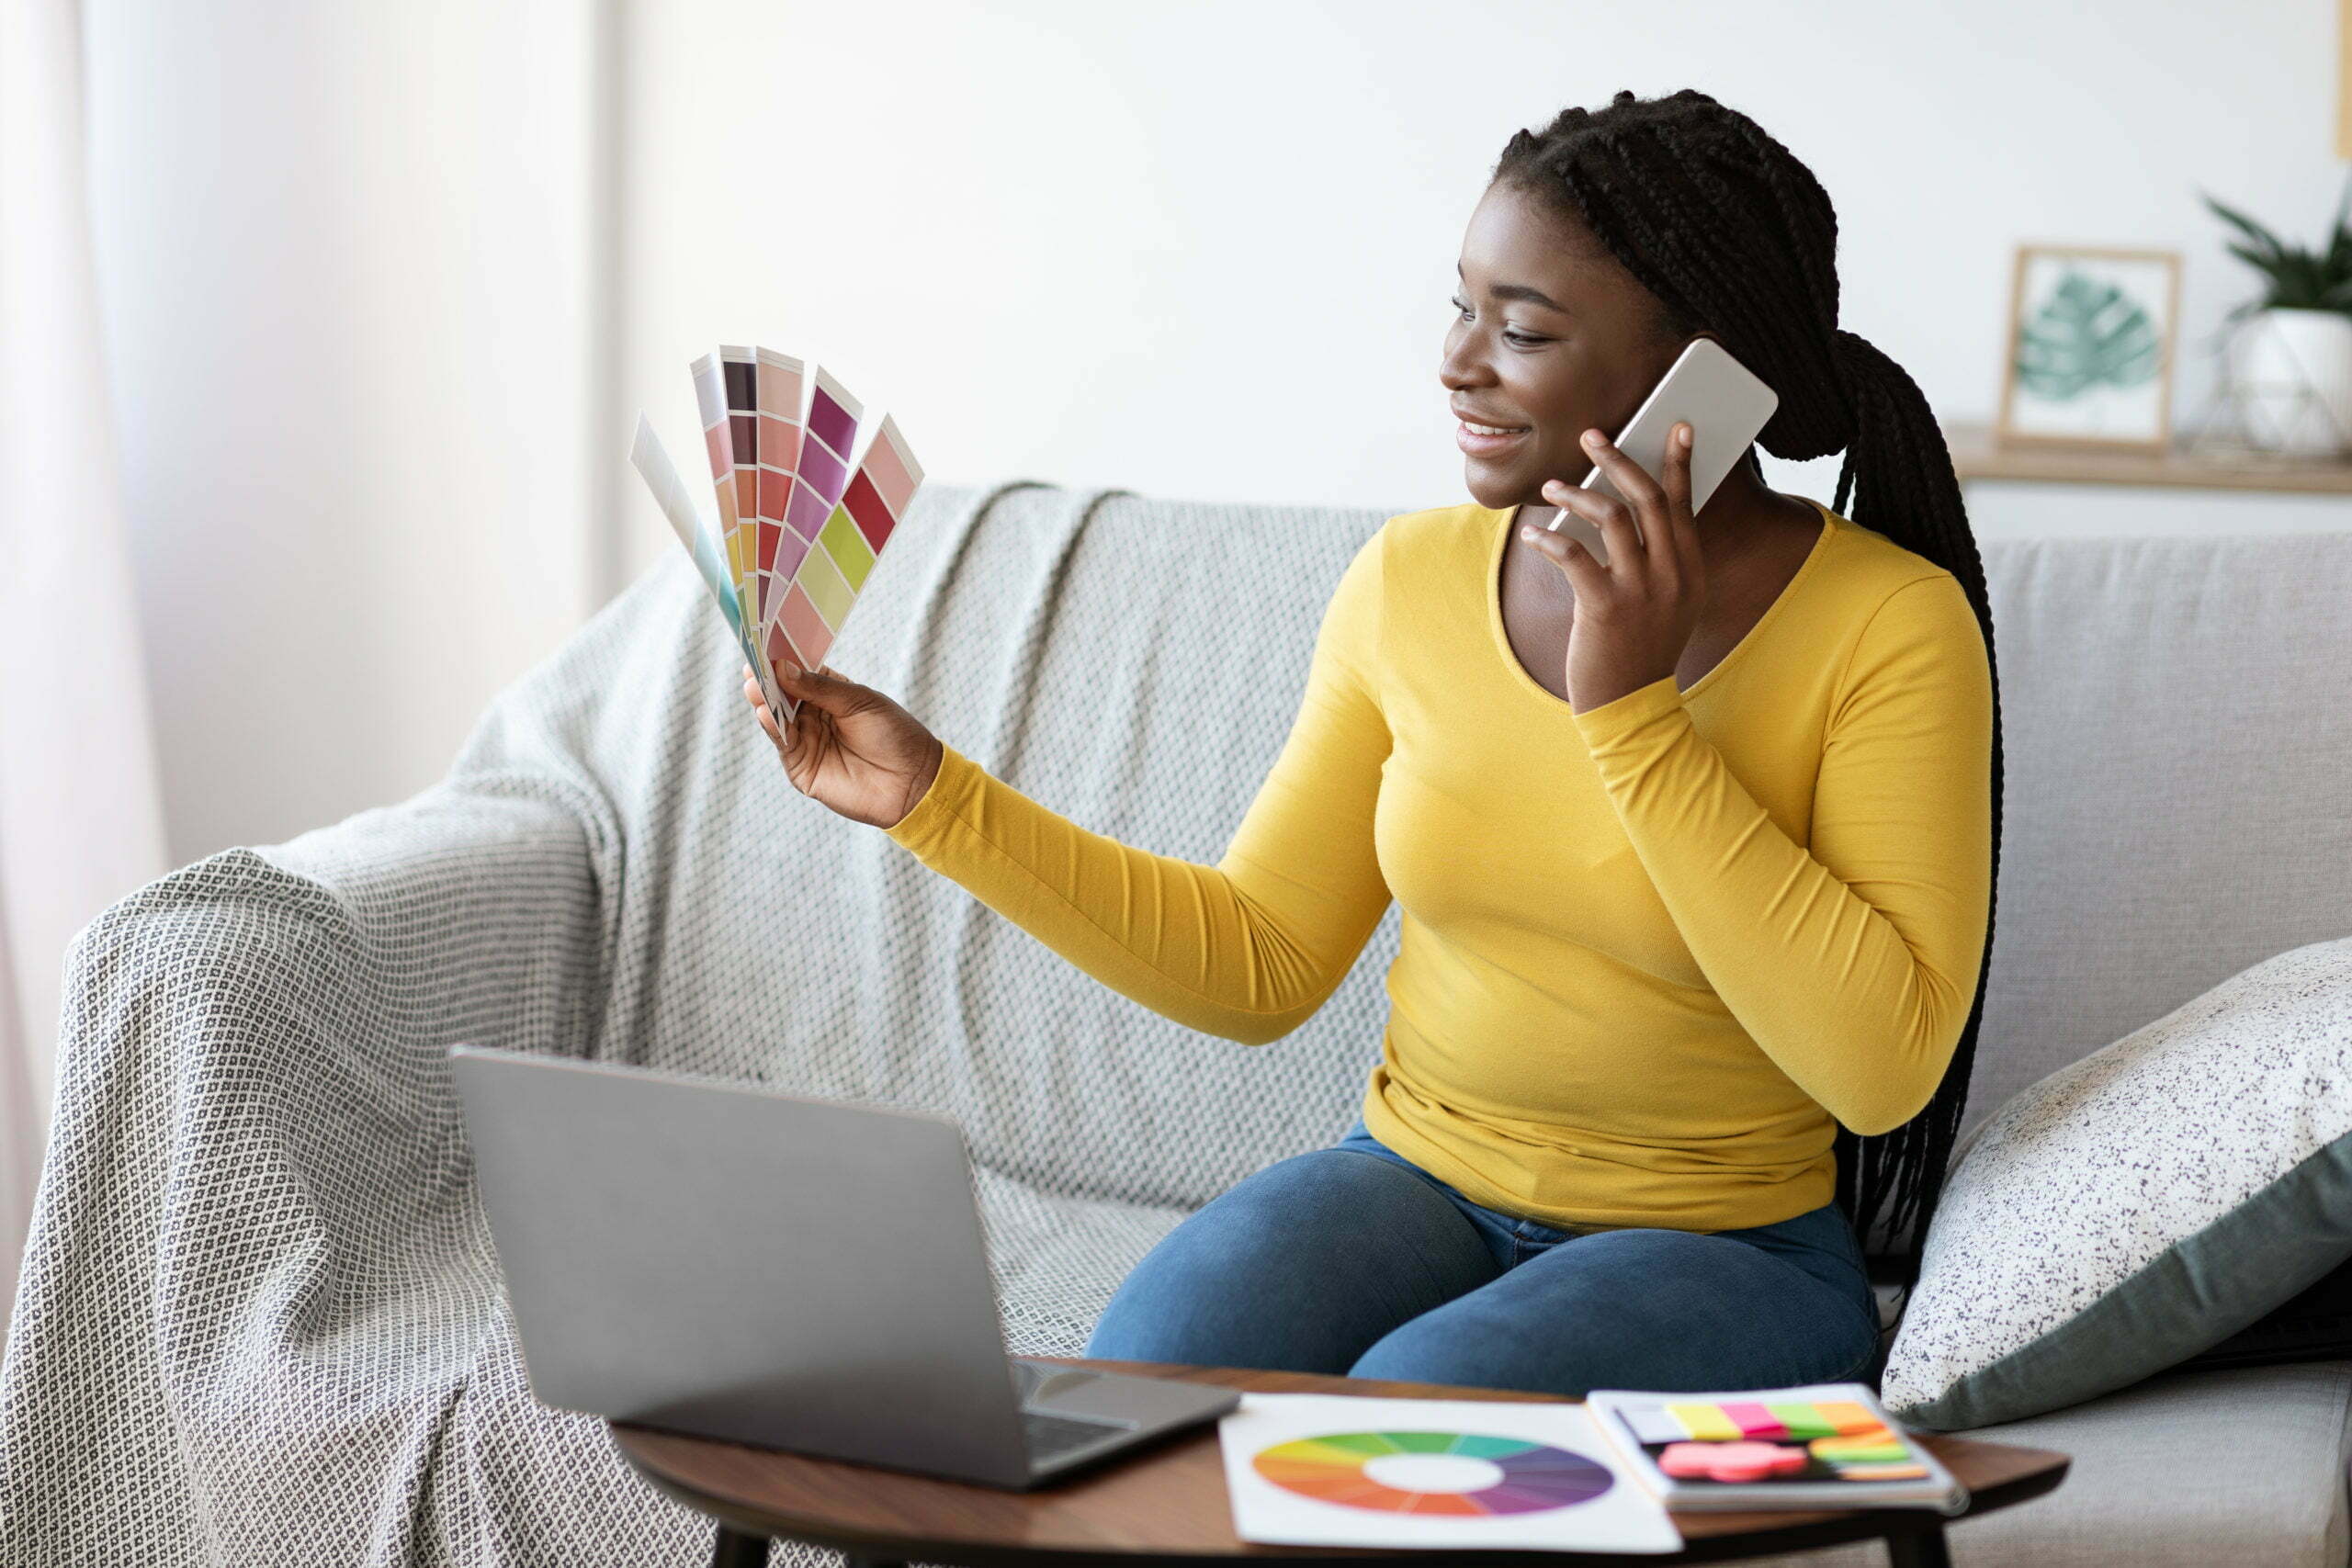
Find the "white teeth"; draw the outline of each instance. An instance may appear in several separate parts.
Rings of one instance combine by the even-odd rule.
[[[1475,434],[1490,436],[1510,434],[1521,433],[1525,427],[1495,427],[1477,424],[1463,420],[1464,426]]]

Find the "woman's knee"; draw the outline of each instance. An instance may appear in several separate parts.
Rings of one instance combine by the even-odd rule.
[[[1106,1358],[1337,1372],[1395,1325],[1483,1282],[1494,1270],[1474,1227],[1440,1194],[1408,1172],[1374,1156],[1327,1147],[1305,1152],[1255,1172],[1190,1215],[1148,1252],[1113,1294],[1085,1351]]]

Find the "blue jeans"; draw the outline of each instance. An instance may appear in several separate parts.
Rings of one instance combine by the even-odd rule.
[[[1669,1391],[1736,1390],[1864,1378],[1879,1348],[1878,1313],[1853,1227],[1834,1202],[1770,1225],[1711,1232],[1642,1227],[1558,1229],[1484,1207],[1377,1142],[1361,1121],[1336,1145],[1301,1153],[1255,1172],[1190,1215],[1149,1251],[1114,1292],[1084,1350],[1087,1357],[1277,1370],[1546,1393],[1580,1399],[1593,1386]]]

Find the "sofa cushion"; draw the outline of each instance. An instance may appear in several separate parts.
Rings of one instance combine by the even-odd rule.
[[[2247,1327],[2180,1364],[2186,1369],[2230,1367],[2352,1357],[2352,1261],[2346,1261]]]
[[[1921,1277],[1887,1355],[1882,1395],[1897,1418],[1933,1430],[1956,1430],[2021,1419],[2124,1387],[2227,1339],[2352,1257],[2352,937],[2283,952],[2017,1094],[1963,1140],[1928,1239]]]

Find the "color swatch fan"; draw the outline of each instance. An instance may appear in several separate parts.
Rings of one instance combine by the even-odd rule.
[[[642,413],[630,455],[714,597],[778,721],[797,716],[798,703],[783,694],[776,668],[787,660],[807,670],[819,670],[922,479],[922,472],[891,417],[885,416],[855,461],[852,459],[864,406],[826,370],[765,347],[722,346],[690,367],[718,507],[718,526],[710,526]]]

